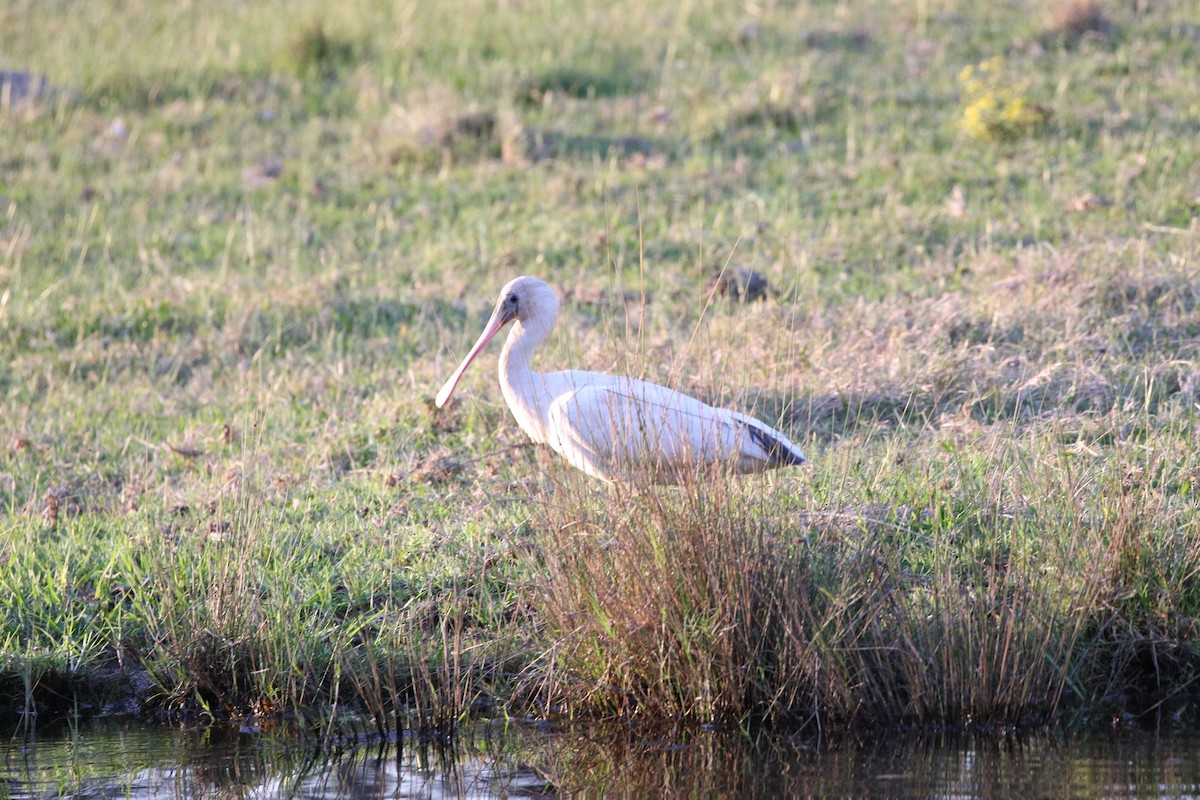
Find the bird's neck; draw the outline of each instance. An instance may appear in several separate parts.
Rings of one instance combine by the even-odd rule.
[[[504,344],[499,361],[501,381],[512,383],[523,376],[532,373],[532,355],[544,335],[518,320],[510,332]]]
[[[522,428],[537,442],[545,441],[545,417],[549,400],[542,384],[542,375],[533,371],[531,364],[533,352],[548,332],[518,321],[507,338],[499,359],[499,375],[501,387],[506,400],[514,416]]]

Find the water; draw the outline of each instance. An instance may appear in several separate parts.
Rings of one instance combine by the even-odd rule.
[[[681,739],[649,740],[540,729],[533,726],[482,726],[453,747],[423,747],[408,739],[384,743],[351,736],[336,746],[318,746],[315,738],[281,726],[259,730],[228,728],[171,728],[110,721],[17,735],[0,746],[0,798],[385,798],[614,796],[629,797],[734,797],[873,796],[939,798],[1010,797],[1070,797],[1157,798],[1200,797],[1200,731],[1092,730],[1068,734],[1028,734],[1020,736],[891,736],[869,743],[819,750],[798,741],[779,738],[752,743],[734,736],[698,732]]]

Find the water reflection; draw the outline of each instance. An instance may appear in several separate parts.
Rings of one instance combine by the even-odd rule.
[[[1200,795],[1200,735],[1179,730],[1165,735],[1129,730],[1066,735],[891,737],[820,751],[790,740],[766,739],[753,744],[713,736],[682,745],[666,742],[626,743],[578,741],[547,761],[555,766],[543,770],[556,785],[590,795],[778,797],[782,796],[875,796],[937,798],[1049,797],[1172,797]]]
[[[482,725],[451,748],[422,746],[407,737],[388,743],[344,732],[334,745],[319,746],[317,738],[284,726],[246,732],[231,728],[177,729],[110,721],[13,737],[2,745],[0,798],[345,798],[349,800],[388,798],[608,796],[866,796],[958,798],[1034,796],[1175,797],[1200,795],[1200,735],[1194,731],[1153,732],[1125,730],[1015,736],[889,737],[822,750],[788,738],[750,740],[707,732],[659,740],[522,726]]]
[[[398,798],[543,797],[549,792],[543,779],[510,759],[500,748],[509,737],[492,733],[486,726],[452,747],[421,744],[403,738],[386,742],[348,727],[325,739],[284,724],[251,730],[232,727],[174,728],[123,721],[98,721],[85,725],[17,734],[1,746],[3,779],[0,798],[255,798],[341,798],[351,800]]]

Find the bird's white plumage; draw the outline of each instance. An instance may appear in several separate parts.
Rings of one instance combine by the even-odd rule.
[[[677,482],[685,473],[707,465],[720,465],[744,473],[804,463],[803,453],[778,431],[749,416],[729,410],[715,408],[685,394],[638,379],[576,370],[546,373],[532,371],[531,354],[552,328],[558,313],[558,301],[551,288],[536,277],[522,276],[505,285],[493,315],[473,348],[437,395],[438,407],[447,402],[463,372],[488,341],[509,321],[516,322],[501,354],[499,366],[501,389],[517,422],[534,441],[547,444],[578,469],[603,480],[642,477],[661,482]]]

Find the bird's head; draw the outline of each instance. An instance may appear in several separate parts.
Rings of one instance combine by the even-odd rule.
[[[501,291],[493,317],[494,321],[499,314],[503,319],[501,325],[514,320],[532,327],[551,327],[558,314],[558,298],[550,286],[538,278],[530,276],[521,276],[510,281]]]
[[[553,326],[558,314],[558,299],[552,288],[542,280],[531,276],[521,276],[508,282],[501,291],[496,306],[481,335],[462,362],[438,393],[435,403],[440,408],[448,401],[462,375],[476,356],[507,323],[515,321],[538,341],[545,336]]]

